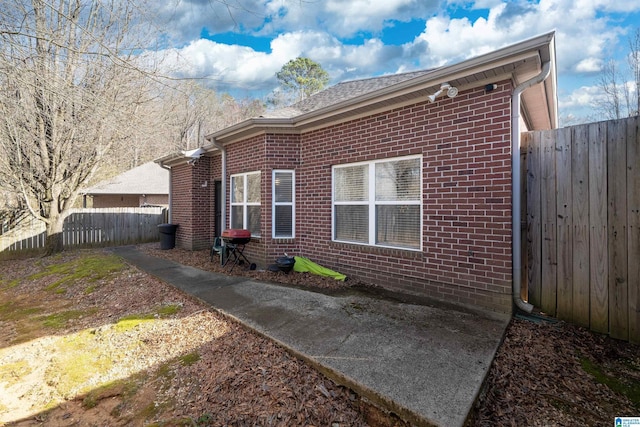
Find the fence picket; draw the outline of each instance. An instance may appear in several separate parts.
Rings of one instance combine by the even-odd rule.
[[[540,199],[543,206],[541,214],[541,219],[543,228],[542,253],[542,271],[541,275],[543,284],[554,284],[554,286],[545,286],[541,292],[542,302],[541,307],[545,313],[555,313],[557,304],[556,297],[556,291],[548,292],[548,290],[554,289],[557,278],[557,200],[555,192],[556,184],[555,156],[556,150],[555,142],[553,132],[541,132],[542,140],[542,148],[541,152],[543,156],[541,169],[542,175],[542,194]]]
[[[611,267],[609,271],[608,283],[610,323],[610,333],[612,337],[628,340],[628,298],[626,246],[626,221],[624,217],[626,210],[626,172],[623,165],[626,165],[626,121],[614,121],[608,123],[608,150],[611,160],[608,174],[610,182],[609,189],[609,217],[610,225],[609,234],[613,240],[609,255]]]
[[[571,161],[572,157],[571,128],[558,129],[556,148],[556,163],[557,179],[556,183],[557,209],[557,286],[557,317],[566,320],[571,320],[573,311],[573,276],[572,261],[573,239],[573,225],[571,212],[572,208],[572,188],[571,183],[572,165]],[[554,283],[548,282],[543,285],[553,287]]]
[[[628,305],[629,321],[628,325],[629,341],[640,344],[640,121],[639,117],[627,120],[627,180],[627,193],[628,248],[627,252],[628,266]]]
[[[526,251],[527,255],[527,280],[528,302],[536,306],[541,306],[542,302],[541,291],[542,287],[541,282],[541,241],[537,238],[541,233],[541,216],[539,211],[534,208],[541,206],[541,157],[540,153],[541,147],[540,141],[541,133],[529,133],[522,136],[522,143],[526,145],[527,153],[526,159],[527,177],[526,185],[527,191],[526,195],[527,205],[527,237],[528,247]]]
[[[615,121],[595,123],[548,131],[537,131],[523,134],[523,141],[527,141],[527,221],[527,280],[540,280],[540,300],[538,304],[537,283],[529,287],[529,300],[544,312],[619,339],[640,342],[640,142],[639,117]],[[545,146],[555,143],[555,149],[550,156]]]
[[[160,208],[87,208],[83,209],[72,209],[65,219],[63,231],[63,242],[65,246],[98,246],[135,243],[153,241],[159,238],[157,225],[166,222],[166,209]],[[46,239],[44,224],[32,219],[28,219],[17,228],[6,232],[0,236],[0,251],[17,251],[31,249],[39,249],[44,247]]]
[[[608,253],[607,218],[607,156],[606,123],[595,123],[588,126],[589,142],[589,222],[590,228],[589,267],[589,300],[588,304],[589,312],[586,326],[590,326],[592,330],[603,333],[608,333]]]
[[[573,294],[573,306],[572,321],[583,326],[589,326],[589,194],[589,178],[588,171],[589,151],[588,126],[575,127],[572,155],[572,164],[583,166],[572,168],[572,210],[574,233],[572,266],[573,270],[573,282],[572,286]]]

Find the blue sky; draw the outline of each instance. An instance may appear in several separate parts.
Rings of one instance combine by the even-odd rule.
[[[640,2],[636,0],[557,0],[523,1],[482,0],[474,1],[390,0],[169,0],[156,12],[171,41],[172,48],[162,52],[180,77],[203,78],[216,89],[241,97],[264,98],[278,85],[274,75],[286,62],[299,56],[306,56],[320,63],[330,74],[332,84],[342,81],[440,66],[457,62],[552,30],[556,30],[560,115],[568,122],[595,115],[591,106],[602,93],[596,88],[602,65],[612,58],[624,68],[628,39],[640,24]]]

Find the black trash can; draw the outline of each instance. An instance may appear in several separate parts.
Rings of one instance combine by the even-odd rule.
[[[178,226],[177,224],[170,224],[159,224],[158,227],[160,234],[160,250],[167,250],[175,248],[175,242],[176,230]]]

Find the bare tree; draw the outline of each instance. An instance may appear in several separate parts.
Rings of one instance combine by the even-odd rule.
[[[629,51],[627,57],[627,62],[628,68],[618,66],[617,62],[613,60],[609,60],[604,66],[599,79],[598,84],[602,92],[601,98],[597,101],[596,105],[597,109],[609,119],[618,119],[639,114],[640,110],[640,28],[638,28],[628,41]]]
[[[629,68],[630,68],[634,86],[635,86],[635,114],[640,115],[640,28],[637,28],[633,37],[629,39],[629,43],[630,53],[628,57]],[[632,110],[630,115],[634,115]]]
[[[184,80],[158,88],[159,96],[151,103],[145,106],[146,111],[145,116],[157,124],[155,128],[161,130],[163,141],[171,141],[160,148],[165,152],[156,152],[157,157],[167,151],[173,151],[196,148],[204,142],[204,136],[222,128],[227,127],[249,117],[254,117],[263,113],[265,106],[257,100],[237,100],[228,94],[220,94],[196,81]]]
[[[64,214],[74,203],[82,187],[93,175],[114,144],[131,140],[130,124],[134,125],[137,111],[148,99],[147,83],[150,75],[138,67],[140,47],[132,41],[131,34],[139,34],[138,6],[127,0],[90,1],[80,0],[0,0],[0,149],[3,154],[0,158],[0,182],[4,188],[12,188],[33,216],[45,222],[47,233],[46,254],[62,251],[62,230]]]

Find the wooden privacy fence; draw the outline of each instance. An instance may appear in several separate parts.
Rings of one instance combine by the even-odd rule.
[[[640,342],[640,138],[638,116],[627,119],[595,123],[548,131],[524,132],[522,140],[526,155],[527,286],[529,302],[549,314],[619,339]]]
[[[72,209],[64,220],[63,235],[63,243],[65,247],[74,246],[102,246],[139,243],[159,240],[159,233],[157,225],[166,222],[166,209],[159,207],[147,208],[94,208]],[[30,219],[20,223],[14,228],[0,235],[0,251],[17,251],[44,248],[46,236],[44,223]]]

